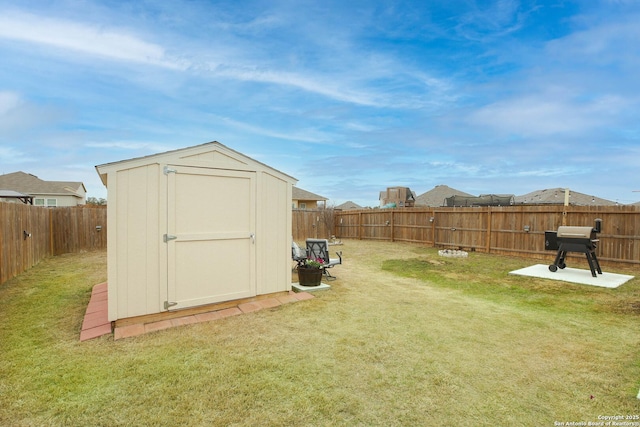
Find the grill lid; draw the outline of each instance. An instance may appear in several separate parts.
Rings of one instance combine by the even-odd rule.
[[[557,238],[582,239],[591,239],[593,230],[593,228],[588,226],[559,226],[557,232]]]

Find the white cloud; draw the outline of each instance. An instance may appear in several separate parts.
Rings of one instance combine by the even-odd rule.
[[[268,15],[258,16],[249,21],[236,23],[221,21],[216,21],[212,22],[213,26],[224,31],[231,31],[235,33],[251,34],[255,33],[259,34],[265,31],[274,29],[284,25],[289,25],[289,23],[284,21],[281,17],[275,14],[266,14]]]
[[[365,106],[416,109],[426,105],[437,106],[441,98],[448,102],[447,95],[451,93],[448,82],[430,76],[421,71],[409,71],[394,57],[351,50],[345,47],[315,54],[313,64],[306,58],[291,66],[290,57],[296,53],[280,52],[276,55],[265,56],[264,52],[275,44],[266,37],[255,40],[250,36],[243,38],[222,33],[219,38],[210,38],[205,42],[198,39],[190,40],[178,35],[169,47],[146,40],[130,29],[48,17],[23,12],[0,10],[0,38],[49,47],[54,47],[67,54],[72,53],[126,63],[140,64],[207,75],[211,78],[230,78],[234,80],[286,86],[342,102]],[[249,32],[266,30],[275,31],[284,24],[276,17],[268,15],[244,24],[228,24],[235,32],[242,25]],[[397,90],[392,93],[379,89],[381,82],[393,82]],[[224,31],[225,23],[212,24]],[[180,51],[180,56],[169,53]]]
[[[294,131],[278,132],[262,127],[241,122],[228,117],[216,116],[219,120],[237,129],[259,135],[288,140],[315,143],[319,143],[331,140],[331,136],[325,133],[312,128],[298,129]]]
[[[550,42],[548,46],[548,53],[552,53],[561,60],[575,62],[577,58],[594,63],[600,63],[606,60],[614,60],[619,61],[623,59],[629,60],[633,59],[634,63],[638,62],[638,48],[637,41],[640,37],[640,27],[636,24],[640,18],[637,14],[617,20],[613,23],[595,24],[584,30],[573,33],[563,38]]]
[[[515,172],[515,176],[522,177],[532,177],[536,178],[543,177],[553,177],[557,176],[560,177],[565,176],[572,173],[582,173],[585,171],[582,169],[570,167],[566,166],[562,168],[544,168],[524,170]]]
[[[58,19],[49,18],[20,12],[10,12],[4,11],[0,16],[0,38],[15,40],[60,48],[60,49],[98,56],[114,60],[146,64],[174,69],[186,69],[188,65],[166,55],[165,49],[161,46],[145,41],[138,37],[123,30],[96,26]]]
[[[155,153],[158,152],[165,152],[171,150],[172,148],[166,145],[159,144],[152,142],[130,141],[110,141],[108,142],[89,142],[83,145],[89,148],[101,148],[116,149],[132,151],[147,151]]]
[[[57,121],[66,113],[63,109],[56,109],[46,106],[35,104],[26,100],[18,93],[10,91],[0,91],[0,141],[10,136],[12,137],[26,130],[32,131]]]
[[[368,133],[376,131],[380,129],[379,125],[373,125],[368,123],[352,121],[347,122],[342,125],[345,129],[354,131],[359,132]]]
[[[460,21],[457,27],[458,32],[464,37],[473,40],[484,40],[488,38],[493,38],[505,35],[516,31],[522,27],[522,24],[527,12],[522,9],[519,1],[515,0],[501,0],[494,2],[490,2],[489,6],[483,9],[476,7],[470,7],[470,11],[460,17]]]
[[[22,101],[19,95],[13,92],[5,91],[0,91],[0,121],[2,117],[14,110],[22,104]]]
[[[301,89],[305,91],[319,94],[335,100],[368,106],[382,106],[385,102],[377,96],[375,94],[357,91],[331,81],[322,81],[319,79],[310,78],[299,73],[294,73],[285,71],[269,70],[259,70],[255,68],[226,67],[215,70],[217,75],[234,78],[240,80],[269,83],[294,87]]]
[[[20,155],[21,154],[12,147],[4,147],[0,146],[0,158],[4,159],[9,158]]]
[[[621,111],[628,102],[616,96],[604,96],[590,100],[576,100],[559,97],[555,94],[531,95],[518,98],[495,102],[479,109],[470,115],[469,120],[471,124],[489,127],[499,131],[517,135],[546,135],[562,133],[581,134],[609,123],[616,114]]]
[[[10,168],[14,168],[16,164],[32,161],[36,161],[36,159],[27,155],[27,154],[18,150],[11,146],[0,146],[0,173],[8,173],[16,171]]]

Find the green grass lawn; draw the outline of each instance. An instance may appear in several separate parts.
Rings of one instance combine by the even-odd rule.
[[[640,281],[636,278],[615,290],[509,275],[509,271],[531,265],[538,261],[472,253],[465,259],[440,258],[436,249],[400,243],[346,241],[342,248],[344,264],[333,269],[332,289],[317,294],[314,299],[211,322],[180,327],[114,342],[111,336],[79,343],[80,325],[93,285],[106,280],[106,253],[96,252],[50,258],[0,287],[0,426],[231,425],[315,426],[336,425],[414,426],[418,425],[553,426],[555,422],[597,422],[599,416],[640,414],[640,401],[636,397],[640,384]],[[604,271],[637,274],[632,270],[611,270],[603,266]]]

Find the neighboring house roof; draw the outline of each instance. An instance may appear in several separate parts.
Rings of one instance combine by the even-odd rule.
[[[446,198],[453,196],[458,196],[473,197],[473,195],[447,186],[448,185],[437,185],[432,189],[416,197],[416,206],[424,206],[437,207],[446,206]]]
[[[515,204],[564,204],[565,192],[565,188],[553,188],[549,189],[539,190],[527,194],[515,197]],[[570,190],[569,204],[575,206],[617,205],[617,203],[613,201]]]
[[[355,203],[351,201],[347,201],[335,207],[335,209],[342,210],[358,209],[362,209],[362,207]]]
[[[329,200],[324,197],[302,189],[294,186],[292,190],[292,200],[305,200],[324,201]]]
[[[56,181],[45,181],[38,178],[37,176],[20,171],[0,176],[0,189],[5,190],[11,190],[30,195],[54,195],[75,196],[82,199],[84,195],[77,192],[81,190],[86,194],[86,189],[82,182]]]

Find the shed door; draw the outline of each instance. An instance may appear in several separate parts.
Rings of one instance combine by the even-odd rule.
[[[168,166],[166,175],[168,180],[167,209],[168,232],[166,237],[168,256],[168,301],[164,308],[177,309],[248,297],[256,296],[255,251],[255,232],[256,214],[255,173],[191,167]]]

